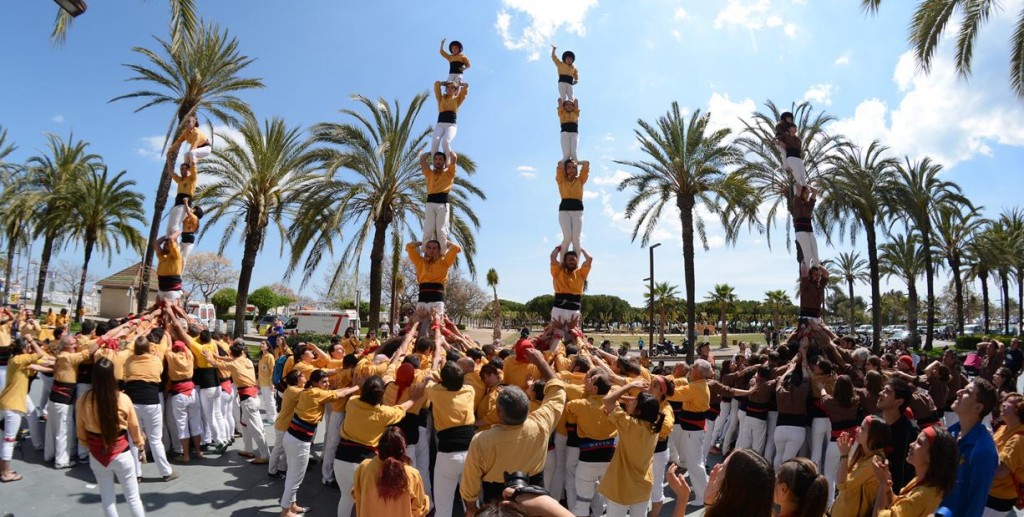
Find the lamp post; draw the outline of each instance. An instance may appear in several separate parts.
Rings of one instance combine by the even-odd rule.
[[[654,264],[654,249],[661,245],[661,243],[655,243],[649,247],[649,278],[647,279],[649,282],[650,297],[649,312],[649,341],[648,346],[649,350],[654,350],[653,346],[654,342],[653,337],[654,311],[655,295]]]

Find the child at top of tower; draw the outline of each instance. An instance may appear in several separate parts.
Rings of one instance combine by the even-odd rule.
[[[448,45],[448,52],[445,51],[445,45],[446,39],[442,39],[440,49],[440,53],[449,63],[449,73],[447,82],[458,85],[462,83],[462,73],[471,66],[468,58],[462,54],[463,46],[460,41],[454,40]]]
[[[556,53],[557,47],[552,44],[552,50],[551,57],[557,68],[559,76],[558,82],[559,98],[563,100],[574,101],[573,86],[578,83],[578,71],[574,65],[575,61],[575,54],[571,51],[566,51],[562,53],[561,59],[559,59]]]
[[[783,151],[784,147],[782,143],[783,136],[787,133],[786,125],[793,123],[793,114],[790,112],[785,112],[780,115],[780,119],[775,126],[775,144]]]

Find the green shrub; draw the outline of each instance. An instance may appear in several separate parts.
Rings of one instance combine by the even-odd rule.
[[[327,334],[301,333],[303,334],[286,335],[286,341],[290,347],[294,348],[297,343],[301,342],[314,344],[320,348],[326,350],[330,342],[332,335]]]
[[[993,339],[999,340],[1005,344],[1009,344],[1009,341],[1015,337],[1015,336],[988,334],[990,335],[967,335],[956,337],[956,348],[962,350],[967,350],[972,351],[976,350],[978,342],[989,341]]]

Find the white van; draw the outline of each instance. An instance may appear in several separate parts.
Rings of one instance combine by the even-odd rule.
[[[299,310],[285,326],[286,331],[302,334],[307,333],[335,335],[343,335],[347,328],[354,328],[358,335],[361,324],[356,310]]]
[[[981,325],[975,324],[965,324],[963,330],[963,335],[973,335],[981,333]]]
[[[214,322],[216,321],[216,311],[213,304],[191,301],[187,303],[186,312],[199,323],[208,329],[213,329]]]

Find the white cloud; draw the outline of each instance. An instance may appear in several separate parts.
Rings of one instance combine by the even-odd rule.
[[[602,137],[602,141],[607,142],[614,142],[615,138],[613,134],[609,132]]]
[[[799,31],[799,27],[793,23],[787,23],[784,27],[783,31],[786,36],[794,40],[797,36]]]
[[[680,21],[687,19],[689,15],[686,10],[681,7],[677,7],[674,11],[673,18]]]
[[[711,235],[707,237],[707,244],[710,249],[720,248],[725,245],[725,238],[720,235]],[[696,243],[695,242],[695,246],[700,244]]]
[[[62,124],[65,120],[64,116],[60,114],[56,114],[52,119],[53,122],[58,124]]]
[[[682,40],[682,36],[680,32],[680,31],[674,29],[670,31],[673,37],[677,42]]]
[[[1024,107],[1005,91],[1003,69],[993,66],[991,70],[976,70],[971,82],[967,83],[958,78],[950,58],[940,54],[933,61],[931,73],[925,75],[917,69],[912,52],[908,51],[901,56],[894,70],[893,79],[902,95],[898,105],[891,108],[879,99],[866,99],[858,105],[852,117],[838,120],[832,128],[862,146],[877,138],[888,146],[896,156],[907,155],[914,159],[926,155],[949,168],[978,155],[991,155],[993,143],[1014,146],[1024,146]],[[980,84],[997,84],[995,88],[982,88]]]
[[[820,83],[812,86],[804,93],[803,100],[816,104],[832,105],[831,95],[835,89],[834,85],[830,83]]]
[[[537,177],[536,173],[532,172],[521,172],[520,171],[519,176],[526,179],[533,179]]]
[[[713,25],[714,29],[737,28],[745,29],[751,32],[752,45],[755,51],[758,51],[757,41],[753,33],[766,28],[779,29],[788,37],[792,39],[796,38],[800,29],[795,23],[785,22],[780,13],[783,9],[777,5],[773,6],[771,0],[728,0],[725,5],[717,14]]]
[[[536,168],[532,166],[524,165],[519,165],[516,170],[522,172],[535,172]]]
[[[137,148],[137,154],[155,161],[163,161],[164,159],[163,153],[164,137],[160,135],[140,138],[141,146]]]
[[[756,111],[756,104],[752,99],[747,98],[737,102],[732,101],[728,94],[720,94],[716,92],[712,94],[708,104],[708,110],[711,115],[709,125],[714,129],[729,128],[732,132],[729,138],[736,138],[744,127],[740,119],[748,119],[751,114]]]
[[[766,27],[777,27],[783,25],[783,22],[781,17],[777,15],[770,15],[765,21]]]
[[[629,173],[620,169],[616,169],[611,175],[594,177],[592,180],[596,185],[617,187],[622,181],[630,177]]]
[[[564,27],[567,32],[581,36],[585,36],[586,30],[584,20],[588,11],[597,5],[597,0],[502,0],[502,9],[498,12],[495,27],[502,39],[505,49],[528,52],[530,61],[539,59],[542,49],[551,44],[557,32]]]
[[[834,62],[834,66],[845,66],[849,65],[851,58],[849,51],[836,58]]]
[[[584,190],[583,197],[583,199],[595,199],[595,198],[599,197],[599,193],[594,191],[588,190]]]

